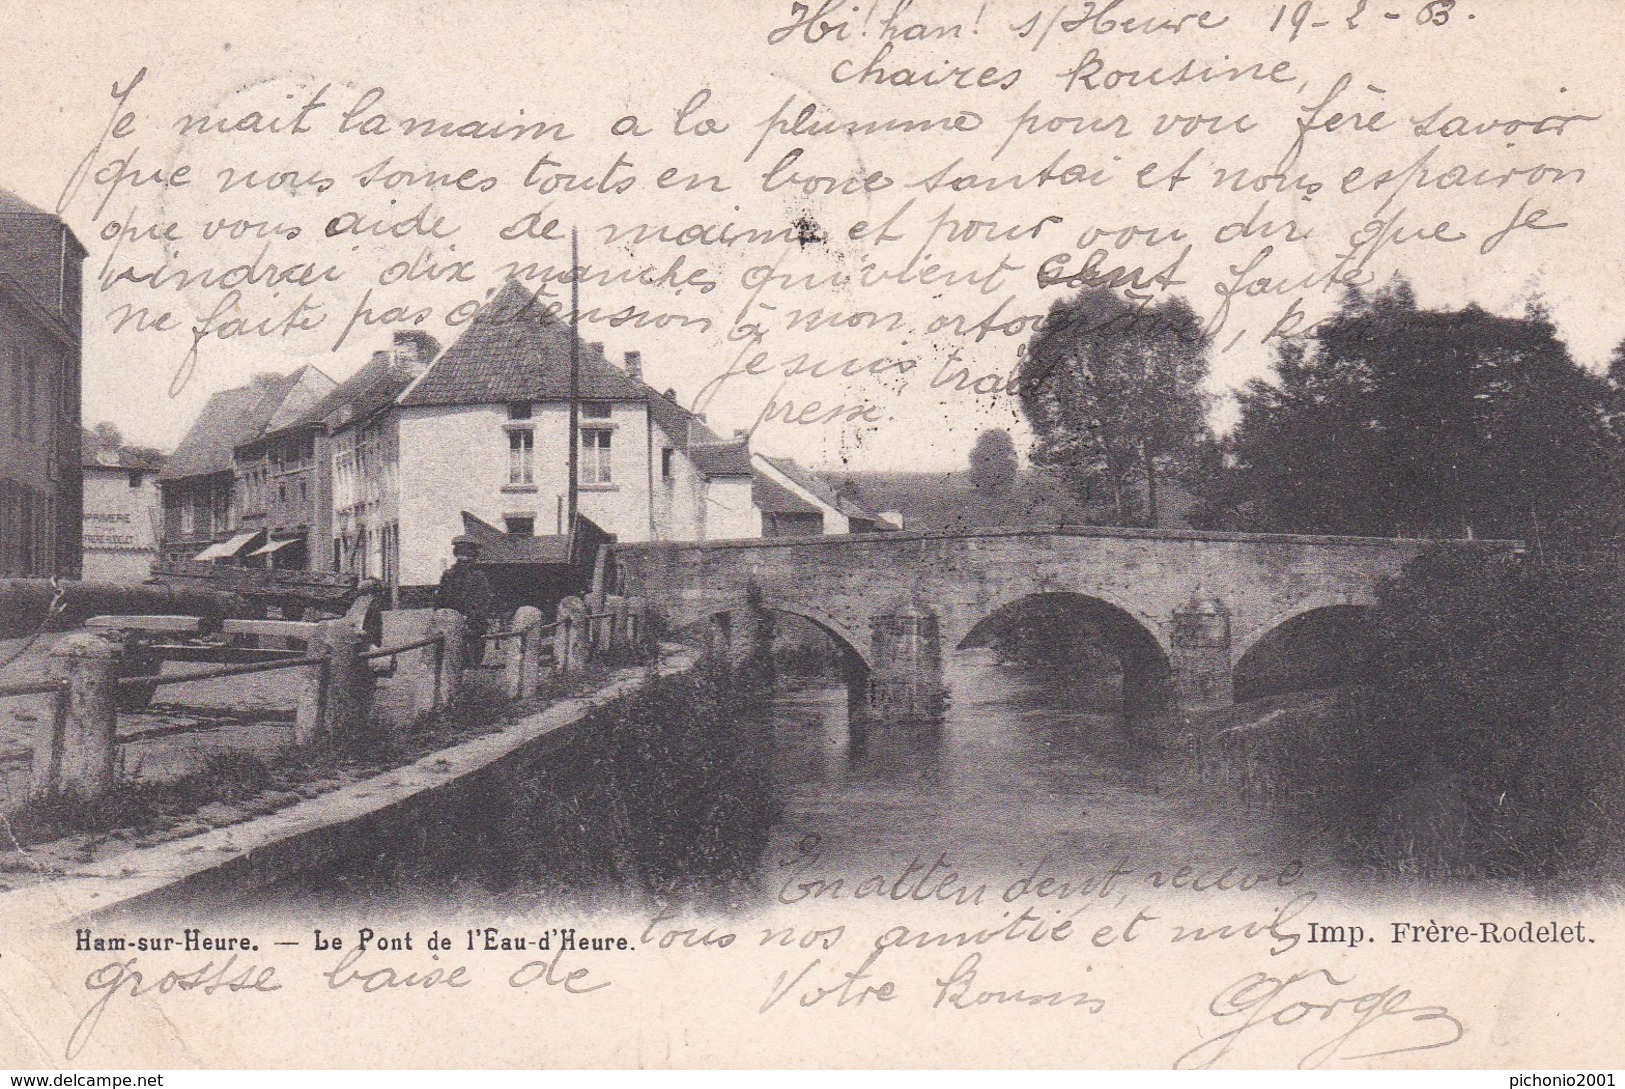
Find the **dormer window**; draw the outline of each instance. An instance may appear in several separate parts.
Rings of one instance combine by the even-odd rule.
[[[582,402],[580,406],[580,415],[586,419],[601,419],[608,420],[611,416],[611,404],[607,402]]]

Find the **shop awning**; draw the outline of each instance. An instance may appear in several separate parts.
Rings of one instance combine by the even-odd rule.
[[[300,542],[303,538],[289,538],[278,541],[270,541],[259,548],[246,554],[250,557],[273,554],[286,547]]]
[[[249,545],[263,537],[263,530],[234,535],[230,540],[209,546],[193,558],[197,562],[206,562],[237,557]]]

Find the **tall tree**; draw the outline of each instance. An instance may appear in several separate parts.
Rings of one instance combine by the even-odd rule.
[[[995,428],[981,431],[969,456],[972,481],[978,489],[995,492],[1006,488],[1015,478],[1019,466],[1014,442],[1007,431]]]
[[[1575,363],[1538,302],[1518,319],[1493,315],[1476,306],[1440,311],[1420,309],[1408,285],[1399,280],[1371,297],[1352,291],[1310,341],[1283,344],[1276,356],[1274,382],[1254,381],[1240,394],[1241,420],[1231,444],[1242,474],[1241,499],[1249,507],[1248,528],[1282,531],[1391,535],[1581,537],[1601,531],[1602,497],[1618,473],[1618,444],[1606,425],[1607,385]]]
[[[99,448],[107,450],[116,450],[123,445],[123,438],[120,429],[113,423],[105,421],[95,425],[93,432]]]
[[[1159,478],[1191,453],[1204,435],[1207,400],[1200,387],[1207,376],[1209,341],[1196,314],[1182,298],[1168,297],[1154,303],[1133,303],[1102,286],[1054,302],[1040,329],[1029,342],[1018,372],[1021,403],[1036,436],[1031,458],[1035,465],[1059,468],[1086,502],[1096,481],[1110,490],[1117,524],[1133,521],[1133,484],[1143,482],[1146,521],[1157,525]]]

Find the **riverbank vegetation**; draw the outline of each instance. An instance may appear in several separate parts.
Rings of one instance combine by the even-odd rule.
[[[651,680],[638,692],[599,709],[553,744],[540,746],[528,758],[483,772],[480,781],[432,802],[414,818],[381,833],[356,869],[342,877],[353,895],[370,885],[529,903],[569,899],[734,905],[749,898],[778,808],[771,784],[765,723],[751,712],[762,694],[748,678],[701,669],[688,674]]]
[[[1335,836],[1356,859],[1380,869],[1435,876],[1502,876],[1540,879],[1616,875],[1625,870],[1620,835],[1625,823],[1625,563],[1625,344],[1602,374],[1576,364],[1537,299],[1521,317],[1419,307],[1408,284],[1397,282],[1369,297],[1353,291],[1310,338],[1281,344],[1271,379],[1251,382],[1240,396],[1241,419],[1233,434],[1209,442],[1186,481],[1201,496],[1194,520],[1203,527],[1257,531],[1510,540],[1504,549],[1432,548],[1384,588],[1365,622],[1358,677],[1326,705],[1310,694],[1237,709],[1248,723],[1199,723],[1207,738],[1193,741],[1197,771],[1254,801],[1290,808]]]

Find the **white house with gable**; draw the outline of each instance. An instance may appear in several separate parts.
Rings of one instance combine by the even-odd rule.
[[[761,536],[763,520],[751,501],[755,471],[745,440],[724,441],[698,417],[643,383],[640,354],[628,351],[621,367],[609,362],[598,343],[580,346],[577,435],[570,435],[570,330],[529,292],[512,280],[396,400],[399,579],[408,599],[435,585],[451,559],[451,542],[472,524],[495,528],[514,540],[564,538],[571,442],[578,445],[578,510],[617,541],[704,540]]]

